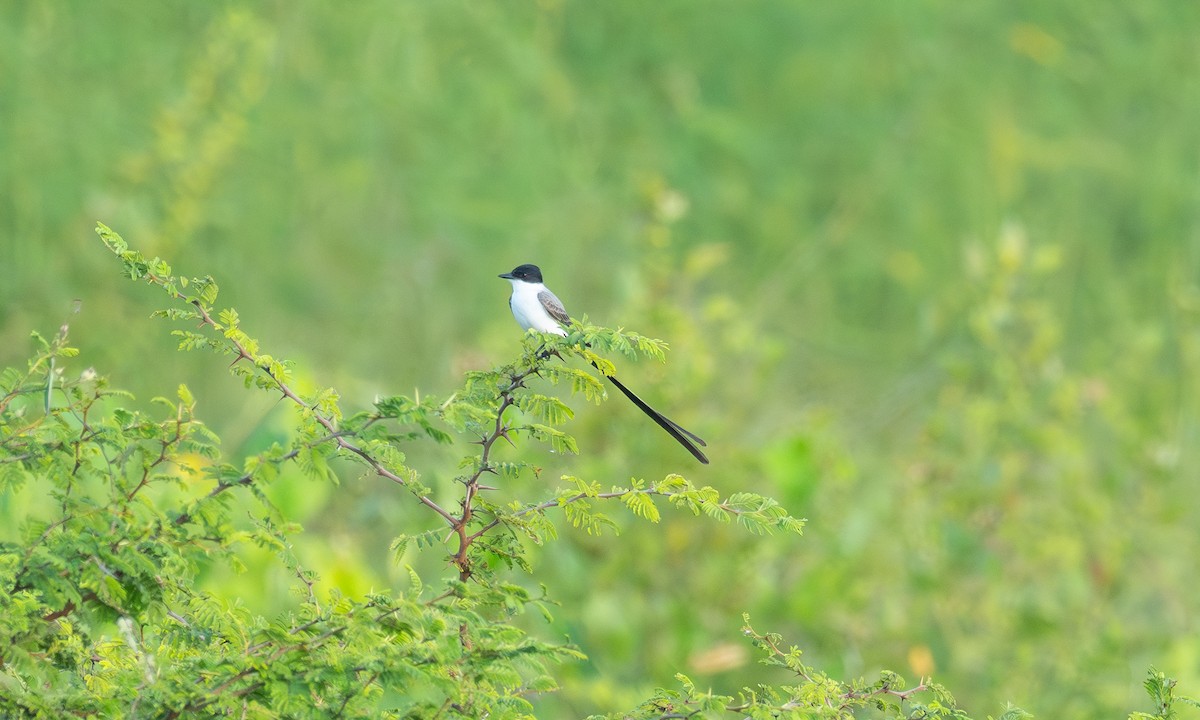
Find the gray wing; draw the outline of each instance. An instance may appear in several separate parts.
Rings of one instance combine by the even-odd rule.
[[[560,300],[550,290],[543,290],[538,293],[537,297],[548,314],[556,321],[564,325],[569,325],[571,320]]]

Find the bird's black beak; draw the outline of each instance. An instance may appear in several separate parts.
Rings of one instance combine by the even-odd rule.
[[[513,279],[513,276],[511,272],[507,273],[506,273],[498,275],[499,278],[506,279]]]

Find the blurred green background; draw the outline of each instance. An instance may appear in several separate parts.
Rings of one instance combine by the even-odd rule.
[[[176,353],[165,322],[147,319],[161,295],[123,280],[90,229],[98,218],[184,275],[213,274],[267,352],[294,359],[307,382],[338,387],[351,411],[388,392],[450,395],[465,372],[515,357],[519,341],[498,273],[535,261],[572,312],[670,341],[668,364],[621,367],[632,388],[710,442],[713,465],[702,468],[620,399],[596,409],[576,401],[580,458],[560,457],[528,443],[518,453],[542,464],[548,485],[564,472],[616,484],[679,470],[698,483],[771,495],[811,523],[804,539],[764,538],[671,512],[658,527],[627,519],[621,536],[597,539],[576,531],[537,553],[535,576],[561,604],[551,624],[529,617],[531,632],[577,641],[591,661],[561,668],[563,691],[538,702],[545,718],[625,708],[680,671],[720,690],[787,678],[757,666],[737,632],[742,614],[804,648],[809,662],[839,677],[892,668],[911,678],[932,672],[974,714],[998,714],[1006,700],[1050,718],[1116,717],[1143,705],[1139,681],[1151,663],[1200,688],[1200,407],[1200,5],[1195,3],[989,2],[504,2],[206,3],[29,0],[0,5],[0,362],[23,364],[33,328],[50,335],[67,319],[82,355],[68,373],[93,366],[145,403],[187,382],[235,460],[286,434],[290,419],[272,398],[245,392],[212,355]],[[276,501],[307,528],[296,544],[303,560],[348,593],[405,585],[407,575],[386,549],[392,535],[430,526],[405,493],[353,470],[336,489],[294,475],[275,485]],[[212,585],[265,613],[287,607],[286,577],[213,571]],[[452,503],[457,449],[414,447],[409,457],[427,482]],[[406,557],[431,581],[448,571],[435,554]],[[545,492],[534,486],[501,489],[500,498],[537,499]]]

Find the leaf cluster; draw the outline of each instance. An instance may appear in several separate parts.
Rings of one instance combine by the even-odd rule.
[[[487,598],[465,588],[449,602],[436,602],[415,575],[406,590],[354,599],[318,590],[321,580],[299,566],[290,549],[289,534],[297,531],[268,504],[261,489],[278,477],[281,464],[294,463],[328,443],[299,434],[289,448],[276,447],[248,459],[239,467],[221,463],[217,439],[195,416],[195,399],[182,385],[175,400],[157,399],[161,411],[153,416],[118,405],[129,398],[90,371],[70,380],[53,371],[55,361],[74,356],[64,330],[50,343],[35,335],[38,349],[24,371],[9,369],[0,374],[0,493],[7,498],[23,492],[42,498],[14,538],[0,542],[0,654],[0,715],[7,717],[480,717],[521,717],[531,711],[526,695],[554,689],[545,663],[579,656],[570,646],[541,642],[495,617]],[[234,598],[196,590],[204,570],[219,561],[235,566],[248,543],[269,548],[293,575],[300,602],[273,620],[251,614]],[[250,508],[250,525],[235,522],[232,499],[240,508]],[[511,608],[529,599],[510,589],[505,598]]]

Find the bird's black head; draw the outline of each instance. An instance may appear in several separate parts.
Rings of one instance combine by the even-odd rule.
[[[531,283],[542,283],[542,275],[538,266],[531,264],[524,264],[517,267],[509,273],[499,275],[500,278],[512,280],[520,280]]]

